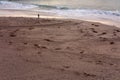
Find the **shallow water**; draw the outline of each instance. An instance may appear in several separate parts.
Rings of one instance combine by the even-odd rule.
[[[0,0],[0,7],[1,11],[0,16],[2,13],[2,17],[4,15],[9,15],[11,16],[12,14],[10,10],[17,10],[17,12],[13,11],[15,12],[14,15],[20,16],[24,14],[24,16],[34,16],[39,13],[41,16],[58,17],[66,18],[79,19],[93,21],[105,23],[113,25],[115,25],[119,26],[120,20],[120,0],[3,0],[5,1]],[[6,10],[6,9],[10,11],[4,14],[4,11],[2,11],[3,9]],[[22,10],[24,10],[23,14],[22,11]],[[45,13],[45,15],[43,14],[41,13]],[[26,10],[27,12],[27,13],[25,12]]]
[[[81,8],[80,9],[82,8],[83,9],[94,9],[109,10],[120,10],[120,0],[12,0],[10,1],[25,3],[33,4],[42,5],[54,6],[63,7],[77,9]]]

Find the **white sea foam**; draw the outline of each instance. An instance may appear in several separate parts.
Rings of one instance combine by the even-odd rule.
[[[120,28],[119,23],[120,25],[120,11],[109,11],[103,10],[83,9],[72,9],[65,7],[53,6],[43,5],[39,5],[25,4],[13,2],[5,1],[0,1],[0,9],[14,9],[21,10],[25,9],[28,10],[28,13],[30,8],[32,12],[33,10],[33,13],[26,14],[31,16],[32,15],[35,13],[38,13],[43,12],[47,14],[48,14],[48,15],[48,16],[61,17],[75,19],[85,20],[92,21],[100,22],[109,24],[119,26]],[[53,15],[49,15],[49,12],[51,14]],[[42,6],[42,10],[40,9]],[[4,14],[3,12],[2,16]]]
[[[0,1],[0,9],[27,9],[36,8],[37,6],[36,5],[32,5],[19,3],[6,1]]]
[[[42,12],[47,12],[57,14],[60,16],[69,17],[74,17],[78,18],[84,16],[98,17],[112,19],[117,19],[115,18],[120,19],[120,12],[118,11],[110,11],[98,10],[94,10],[84,9],[80,9],[72,10],[74,9],[69,9],[67,10],[39,10]]]
[[[78,9],[74,10],[76,9],[61,10],[57,10],[53,9],[55,10],[48,10],[50,11],[46,10],[40,10],[40,12],[54,13],[55,15],[67,18],[78,19],[92,21],[100,22],[112,25],[119,26],[120,22],[120,12],[118,11],[110,11],[100,10],[96,10],[82,9]]]

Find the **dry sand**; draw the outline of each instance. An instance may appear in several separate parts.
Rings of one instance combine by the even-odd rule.
[[[114,26],[109,26],[98,23],[88,22],[84,21],[70,20],[64,20],[46,19],[24,18],[16,18],[8,17],[10,18],[2,17],[0,19],[0,80],[120,80],[120,29]]]

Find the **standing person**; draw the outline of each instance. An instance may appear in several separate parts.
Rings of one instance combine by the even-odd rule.
[[[38,13],[38,20],[40,16]]]

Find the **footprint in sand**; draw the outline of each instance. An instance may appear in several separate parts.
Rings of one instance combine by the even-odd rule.
[[[120,30],[115,30],[113,31],[120,32]]]
[[[104,32],[99,35],[104,35],[108,33]]]
[[[45,46],[40,46],[39,44],[35,44],[33,45],[37,48],[41,48],[46,49],[48,48]]]
[[[94,24],[90,24],[96,26],[97,27],[100,25]]]
[[[40,46],[42,47],[40,48],[47,49],[47,47],[45,46]]]
[[[98,37],[100,38],[100,41],[107,41],[107,38],[102,37]]]
[[[69,66],[62,66],[67,69],[71,67]]]
[[[16,37],[16,36],[13,32],[12,34],[11,32],[10,37]]]
[[[47,39],[43,39],[46,41],[51,42],[55,42],[53,40]]]
[[[115,42],[110,42],[111,45],[115,44]]]
[[[34,28],[35,27],[30,27],[29,30],[33,30]]]
[[[15,33],[20,30],[18,29],[16,29],[16,30],[10,33],[10,37],[16,37],[16,34]]]
[[[89,28],[93,31],[91,32],[98,33],[94,28]]]
[[[34,45],[36,48],[40,48],[40,45],[38,44],[34,44]]]
[[[12,45],[13,42],[9,41],[8,44],[11,45]]]
[[[103,63],[103,62],[99,60],[95,62],[97,63],[96,64],[102,65]]]
[[[55,50],[61,50],[61,48],[55,48]]]
[[[97,75],[91,74],[84,72],[83,75],[87,77],[95,77]]]
[[[25,42],[22,44],[26,45],[29,43]]]
[[[113,32],[113,35],[116,36],[117,36],[116,32]]]
[[[81,54],[85,53],[84,52],[84,50],[80,51]]]

